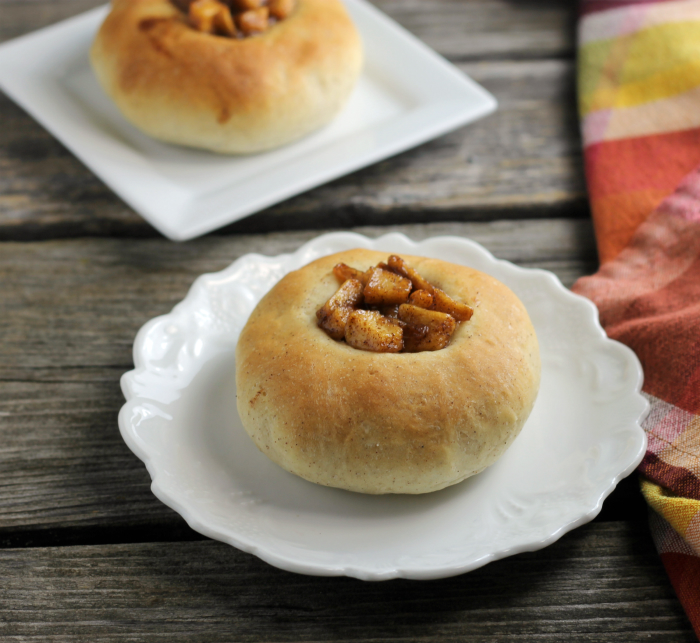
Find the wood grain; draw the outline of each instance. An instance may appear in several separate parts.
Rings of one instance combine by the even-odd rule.
[[[573,5],[555,0],[543,0],[539,2],[506,0],[401,0],[374,0],[375,5],[443,55],[453,60],[494,58],[573,57],[575,11]],[[15,37],[83,12],[102,4],[104,0],[0,0],[0,41]]]
[[[433,0],[427,3],[423,0],[374,0],[374,4],[445,57],[454,61],[481,60],[488,58],[513,59],[574,57],[576,5],[556,0],[533,1],[511,0]]]
[[[687,642],[696,640],[666,577],[643,520],[646,511],[633,476],[624,480],[607,500],[600,517],[540,552],[515,556],[460,577],[426,583],[403,581],[369,584],[350,579],[304,577],[276,570],[254,557],[198,535],[151,494],[147,470],[120,440],[115,419],[123,400],[117,381],[132,365],[131,348],[135,332],[146,320],[172,309],[200,273],[220,270],[248,251],[273,255],[292,251],[324,229],[376,225],[355,230],[373,237],[394,229],[418,239],[445,233],[474,238],[500,256],[524,265],[551,269],[568,285],[596,268],[597,260],[585,193],[574,95],[574,3],[546,0],[376,0],[375,4],[494,93],[501,104],[497,113],[485,120],[243,220],[218,234],[179,246],[165,241],[46,131],[0,93],[0,362],[0,641],[123,642],[328,641],[619,642],[636,641]],[[0,0],[0,42],[100,5],[104,0]]]
[[[295,250],[303,243],[317,236],[318,231],[259,235],[213,236],[177,245],[161,239],[147,240],[90,239],[33,243],[4,243],[0,261],[0,381],[95,381],[95,368],[122,369],[131,365],[131,345],[137,329],[150,318],[168,311],[183,298],[192,282],[201,273],[221,270],[248,251],[274,255]],[[383,228],[358,228],[354,230],[374,238],[388,231],[400,231],[417,240],[437,235],[454,235],[477,240],[500,257],[525,265],[552,269],[569,286],[578,275],[595,270],[596,255],[590,220],[533,220],[398,226]]]
[[[163,240],[91,239],[34,243],[3,243],[0,255],[0,536],[7,538],[21,532],[72,527],[180,524],[179,519],[151,495],[145,468],[122,442],[116,427],[117,412],[123,402],[118,383],[121,374],[132,367],[131,347],[138,328],[154,316],[167,312],[182,299],[198,274],[220,270],[248,251],[272,255],[293,251],[316,234],[308,232],[249,236],[214,236],[179,245]],[[595,270],[595,251],[590,222],[582,220],[537,220],[393,227],[417,240],[431,236],[450,234],[479,240],[498,255],[524,265],[551,268],[569,285],[576,277]],[[373,228],[356,230],[374,237],[390,230]]]
[[[337,180],[233,224],[225,232],[248,233],[301,229],[444,221],[487,220],[497,218],[582,217],[588,215],[573,87],[574,71],[572,61],[542,60],[525,62],[486,62],[459,65],[462,69],[496,95],[500,110],[483,120],[407,152]],[[0,96],[0,120],[6,125],[0,129],[0,240],[26,240],[93,235],[156,236],[156,232],[108,189],[67,150],[9,99]]]
[[[314,578],[283,572],[226,545],[212,541],[9,550],[0,550],[3,581],[0,585],[0,637],[5,641],[89,641],[99,643],[123,641],[208,643],[247,641],[471,641],[489,643],[512,641],[630,642],[634,641],[689,642],[696,640],[664,574],[663,568],[645,530],[621,522],[585,525],[542,551],[514,556],[461,576],[432,582],[400,581],[368,583],[345,578]]]

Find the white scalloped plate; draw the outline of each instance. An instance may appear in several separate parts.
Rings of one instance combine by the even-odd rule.
[[[553,274],[497,260],[476,242],[442,236],[417,243],[394,233],[374,240],[347,232],[320,236],[292,254],[273,257],[246,255],[222,272],[201,276],[171,313],[151,320],[139,331],[134,348],[135,369],[122,376],[122,387],[127,401],[118,417],[122,436],[134,453],[146,463],[155,495],[180,514],[196,531],[254,554],[273,565],[290,571],[320,575],[346,575],[373,581],[393,578],[434,579],[466,572],[498,558],[543,547],[596,516],[605,498],[642,460],[647,440],[640,426],[649,406],[640,392],[643,377],[640,364],[631,349],[605,337],[593,303],[568,291]],[[507,284],[526,305],[540,340],[543,369],[541,390],[534,410],[523,431],[503,457],[484,472],[448,489],[420,496],[368,496],[315,485],[283,471],[259,452],[245,433],[236,412],[234,351],[239,333],[256,303],[283,275],[319,257],[356,246],[435,257],[483,270]]]

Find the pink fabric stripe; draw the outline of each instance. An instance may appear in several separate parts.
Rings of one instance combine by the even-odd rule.
[[[637,2],[617,8],[611,8],[603,13],[595,13],[585,16],[581,21],[579,31],[579,44],[584,46],[587,42],[625,36],[640,30],[644,26],[646,13],[654,3],[644,3]],[[585,5],[590,6],[594,3],[589,2]]]
[[[674,442],[676,438],[684,433],[694,416],[686,411],[652,396],[647,396],[652,404],[651,410],[643,426],[648,435],[648,445],[647,450],[658,455],[663,450],[667,448]]]
[[[582,134],[584,147],[604,141],[608,125],[613,115],[613,110],[601,110],[590,113],[583,119],[582,126]]]
[[[688,221],[695,221],[700,222],[700,169],[696,169],[687,176],[681,183],[672,196],[663,201],[657,210],[663,213],[679,217]]]

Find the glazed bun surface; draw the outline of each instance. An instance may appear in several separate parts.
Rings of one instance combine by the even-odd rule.
[[[316,311],[340,287],[332,269],[339,261],[362,270],[387,259],[388,253],[366,250],[352,250],[322,258],[284,277],[259,303],[242,331],[236,350],[237,406],[243,425],[259,449],[284,469],[315,483],[371,494],[431,492],[459,482],[492,464],[518,435],[534,405],[540,382],[540,361],[537,338],[524,306],[507,287],[483,272],[433,259],[401,255],[428,281],[475,310],[471,320],[460,324],[446,349],[416,353],[375,353],[359,350],[328,336],[316,323]]]
[[[147,134],[162,141],[231,154],[260,152],[292,142],[327,124],[345,104],[358,78],[362,64],[362,46],[358,33],[340,0],[299,0],[293,13],[261,34],[239,39],[199,32],[188,24],[187,17],[168,0],[114,0],[111,11],[99,31],[90,52],[91,64],[102,87],[130,122]]]

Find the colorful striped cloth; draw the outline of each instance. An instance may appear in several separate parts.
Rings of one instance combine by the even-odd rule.
[[[640,467],[642,491],[650,507],[652,534],[672,584],[700,638],[700,0],[648,0],[636,1],[582,0],[579,27],[579,97],[587,178],[601,267],[595,275],[580,279],[573,289],[595,301],[608,335],[634,348],[645,369],[645,392],[652,406],[644,425],[648,438],[648,451]]]

